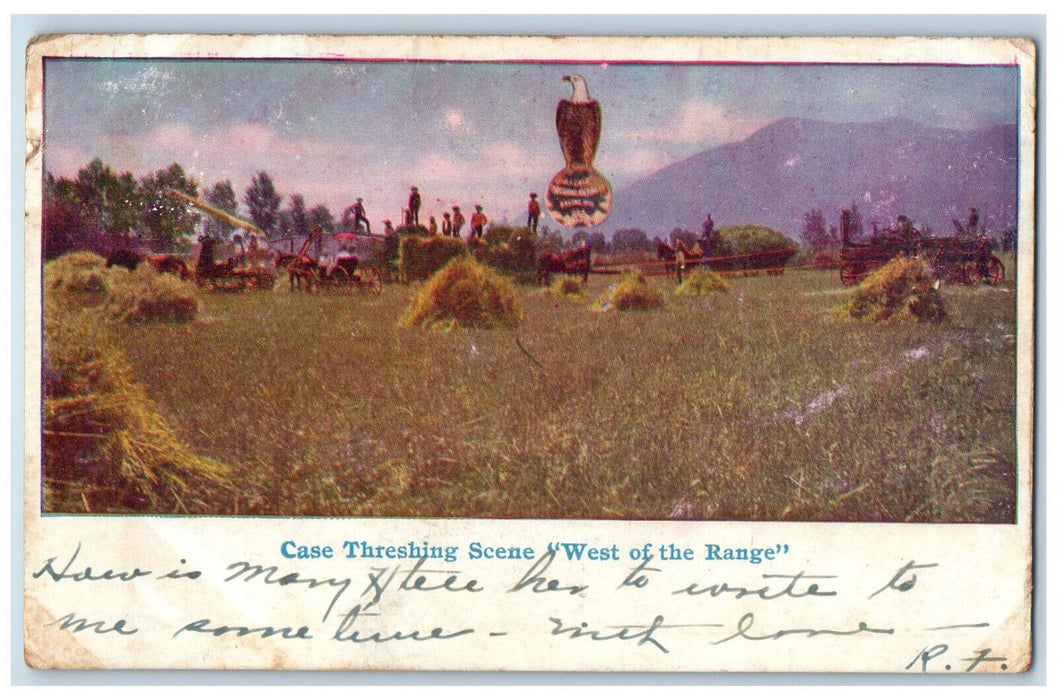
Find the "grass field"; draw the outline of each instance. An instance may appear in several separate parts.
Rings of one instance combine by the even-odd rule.
[[[616,278],[593,275],[582,300],[543,293],[532,287],[519,287],[526,320],[517,330],[417,330],[397,326],[416,287],[388,284],[380,296],[306,295],[279,284],[272,292],[204,295],[197,321],[181,324],[114,325],[116,339],[177,436],[196,453],[232,467],[229,482],[197,497],[202,513],[259,515],[1012,522],[1015,514],[1015,286],[943,286],[950,318],[939,324],[874,324],[839,319],[832,311],[847,295],[833,271],[797,271],[778,277],[729,277],[730,292],[698,297],[674,297],[675,280],[657,279],[668,300],[661,310],[599,313],[592,304]]]

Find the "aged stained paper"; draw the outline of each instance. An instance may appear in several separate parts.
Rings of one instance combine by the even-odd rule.
[[[26,473],[25,656],[31,668],[131,668],[854,672],[939,674],[1024,672],[1031,666],[1035,50],[1026,39],[814,39],[67,35],[35,39],[27,58],[27,369]]]

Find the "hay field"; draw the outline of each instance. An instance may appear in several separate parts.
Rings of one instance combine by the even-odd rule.
[[[256,515],[1013,522],[1015,510],[1015,295],[1012,280],[998,288],[943,286],[949,317],[941,323],[867,323],[842,319],[832,310],[848,297],[833,271],[804,271],[777,277],[729,277],[730,291],[698,296],[674,296],[675,279],[656,280],[668,301],[657,311],[599,312],[594,303],[617,278],[593,275],[582,298],[543,293],[533,287],[517,287],[526,316],[517,329],[437,331],[398,326],[417,287],[387,284],[381,295],[305,295],[280,284],[268,293],[202,295],[195,322],[113,326],[114,338],[174,433],[195,453],[232,468],[227,484],[191,499],[200,513]]]

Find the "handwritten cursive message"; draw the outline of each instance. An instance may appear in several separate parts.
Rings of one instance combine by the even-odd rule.
[[[790,543],[757,544],[724,541],[635,543],[575,541],[512,542],[349,539],[309,541],[279,539],[256,556],[198,565],[189,555],[165,563],[95,555],[92,545],[80,542],[38,560],[28,576],[38,597],[52,601],[35,634],[58,645],[70,634],[78,643],[107,645],[103,640],[150,639],[150,646],[178,660],[183,649],[211,648],[212,653],[240,655],[240,640],[275,649],[295,667],[311,667],[321,659],[344,659],[342,649],[385,656],[383,649],[408,645],[473,652],[487,669],[490,644],[498,657],[511,645],[539,651],[538,667],[563,667],[556,659],[614,655],[638,668],[704,668],[699,659],[757,658],[764,668],[774,655],[813,654],[835,650],[847,656],[874,656],[879,669],[896,672],[998,672],[1010,670],[1011,659],[1001,646],[989,643],[995,619],[975,614],[970,605],[957,612],[932,605],[946,590],[944,562],[902,559],[885,567],[872,563],[861,572],[805,566]],[[181,602],[177,612],[163,617],[144,602],[154,597]],[[932,614],[906,616],[907,610],[933,610]]]

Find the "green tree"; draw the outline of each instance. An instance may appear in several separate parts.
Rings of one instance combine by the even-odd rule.
[[[317,225],[322,226],[324,232],[329,234],[336,232],[335,221],[333,216],[327,207],[323,204],[317,204],[309,210],[307,218],[307,225],[309,232]]]
[[[154,249],[167,252],[174,250],[180,237],[193,235],[196,226],[201,219],[201,215],[185,202],[167,194],[167,190],[174,189],[192,197],[197,197],[198,185],[193,179],[188,178],[179,164],[173,163],[166,169],[158,171],[141,179],[138,192],[143,204],[141,224],[149,236]]]
[[[693,231],[675,226],[669,233],[668,238],[671,246],[674,247],[678,241],[682,241],[687,246],[692,247],[698,242],[699,238],[698,234]]]
[[[237,211],[238,202],[230,180],[220,182],[216,182],[212,188],[206,190],[204,194],[207,203],[234,216],[238,216]],[[231,223],[209,216],[205,216],[204,229],[207,234],[219,239],[228,239],[235,228]]]
[[[829,247],[834,243],[827,229],[824,215],[821,209],[813,209],[804,214],[804,221],[801,233],[802,239],[812,248],[816,250],[821,250]]]
[[[300,194],[295,194],[290,196],[290,204],[286,212],[289,218],[290,234],[300,236],[307,236],[311,229],[308,224],[308,210],[306,209],[304,197]]]
[[[43,178],[42,227],[43,258],[49,260],[72,250],[86,249],[104,253],[107,248],[101,234],[102,229],[100,213],[84,205],[76,195],[76,182],[67,178],[56,178],[48,171]]]
[[[649,239],[647,234],[640,229],[635,228],[618,230],[613,234],[611,244],[613,252],[627,252],[648,250],[649,246]]]
[[[97,158],[79,172],[73,186],[73,194],[80,205],[89,211],[98,212],[100,225],[103,231],[112,235],[128,235],[137,224],[141,207],[138,198],[136,181],[131,173],[116,174],[110,167]]]
[[[261,171],[252,178],[251,186],[246,191],[243,201],[248,207],[251,221],[269,235],[273,235],[276,231],[280,222],[280,211],[281,197],[277,192],[270,176],[265,171]]]

